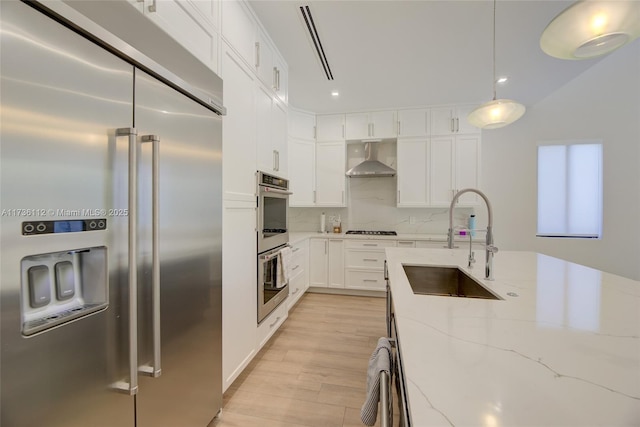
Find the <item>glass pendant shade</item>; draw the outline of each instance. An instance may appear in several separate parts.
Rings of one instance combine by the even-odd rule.
[[[467,118],[470,124],[482,129],[497,129],[508,125],[514,122],[523,116],[526,110],[525,106],[512,100],[506,99],[495,99],[479,106],[470,112]]]
[[[545,53],[556,58],[576,60],[596,57],[610,52],[640,36],[640,1],[634,0],[601,1],[593,0],[582,0],[567,8],[552,20],[543,32],[540,41],[540,46]]]

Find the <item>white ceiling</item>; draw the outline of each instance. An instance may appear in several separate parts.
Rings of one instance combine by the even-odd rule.
[[[492,36],[493,2],[484,0],[360,1],[319,0],[303,2],[287,0],[251,0],[251,5],[289,65],[289,99],[291,105],[309,111],[321,113],[422,106],[449,103],[484,102],[492,99]],[[597,62],[598,59],[571,62],[546,56],[539,47],[539,38],[546,25],[559,13],[573,2],[562,0],[498,0],[496,11],[496,52],[497,76],[508,75],[508,83],[497,87],[498,98],[513,98],[530,107]],[[328,81],[314,50],[299,9],[302,5],[309,5],[335,80]],[[331,90],[338,90],[341,94],[337,99],[330,97]]]

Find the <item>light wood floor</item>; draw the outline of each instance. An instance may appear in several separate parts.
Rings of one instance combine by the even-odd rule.
[[[386,335],[385,318],[385,300],[381,298],[318,294],[308,293],[303,296],[298,303],[289,313],[289,317],[244,371],[225,393],[222,414],[214,426],[221,427],[362,426],[360,419],[360,409],[366,396],[366,376],[368,360],[377,343],[378,338]]]

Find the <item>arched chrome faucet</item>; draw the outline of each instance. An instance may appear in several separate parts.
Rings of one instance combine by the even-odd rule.
[[[485,266],[485,279],[489,280],[493,280],[493,257],[494,253],[498,252],[498,248],[494,246],[492,231],[493,221],[493,217],[491,205],[486,195],[478,189],[468,188],[459,191],[455,194],[450,204],[448,238],[448,248],[453,248],[453,239],[454,235],[453,224],[453,210],[456,202],[461,195],[468,192],[472,192],[477,194],[482,197],[486,204],[488,212],[488,223],[486,231],[486,238],[485,253],[486,257]]]

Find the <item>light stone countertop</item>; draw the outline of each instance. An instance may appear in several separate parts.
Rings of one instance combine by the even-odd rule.
[[[305,239],[310,238],[350,239],[371,240],[406,240],[442,242],[447,242],[447,237],[446,233],[440,234],[399,234],[395,236],[358,235],[339,233],[322,233],[308,231],[310,232],[289,232],[289,241],[292,245],[300,242]],[[485,243],[484,233],[478,232],[478,235],[473,239],[474,243]],[[456,235],[454,240],[460,244],[466,241],[468,244],[468,236],[462,236]]]
[[[640,426],[640,282],[537,253],[500,251],[494,257],[494,281],[484,281],[484,251],[476,251],[476,264],[470,271],[467,267],[468,250],[387,248],[386,253],[401,355],[404,367],[412,426],[635,426]],[[416,265],[459,266],[505,300],[487,300],[413,294],[403,268],[402,263]]]

